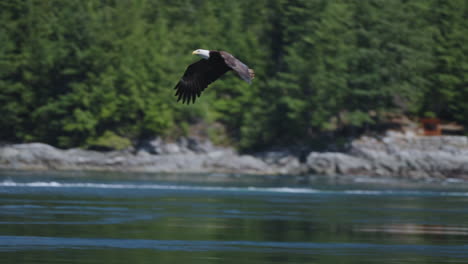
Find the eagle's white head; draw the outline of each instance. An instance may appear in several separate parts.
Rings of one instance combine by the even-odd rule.
[[[209,54],[209,50],[199,49],[196,50],[192,52],[193,55],[197,55],[203,58],[204,59],[209,59],[210,55]]]

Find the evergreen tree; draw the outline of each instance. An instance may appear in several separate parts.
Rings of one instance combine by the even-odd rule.
[[[462,0],[444,1],[434,0],[431,6],[431,14],[427,18],[433,26],[435,30],[434,35],[434,45],[432,46],[432,52],[435,59],[435,63],[428,76],[430,83],[424,102],[426,102],[422,112],[431,112],[444,119],[455,120],[465,125],[468,125],[466,117],[468,114],[468,107],[466,103],[466,98],[468,98],[468,48],[466,44],[468,39],[466,23],[468,16],[468,3]]]
[[[231,142],[245,150],[278,145],[304,144],[324,134],[341,133],[348,128],[362,128],[381,121],[387,113],[402,113],[415,116],[430,112],[446,120],[467,124],[468,107],[464,99],[468,97],[467,26],[468,6],[465,0],[395,1],[373,0],[360,1],[296,0],[251,1],[207,0],[64,1],[56,0],[5,0],[0,3],[0,140],[24,142],[39,141],[62,147],[87,147],[122,148],[140,139],[157,135],[175,137],[189,133],[189,126],[202,123],[205,129],[222,126],[215,137],[229,136]],[[229,73],[210,86],[196,104],[188,106],[176,103],[173,88],[189,64],[200,58],[189,55],[196,48],[225,50],[247,63],[258,75],[251,86]]]

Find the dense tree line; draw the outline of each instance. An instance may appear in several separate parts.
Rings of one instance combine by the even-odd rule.
[[[468,125],[468,26],[468,0],[424,0],[419,1],[393,0],[338,1],[320,0],[257,0],[211,0],[98,0],[76,1],[46,0],[3,0],[0,4],[0,137],[3,141],[40,141],[63,147],[106,145],[116,147],[125,146],[140,139],[157,135],[175,137],[186,134],[197,124],[202,127],[205,133],[216,140],[228,141],[244,149],[251,149],[270,145],[304,143],[326,132],[338,132],[348,127],[359,128],[382,122],[388,113],[400,113],[413,116],[431,115]],[[251,87],[230,75],[211,85],[195,105],[188,106],[176,103],[173,88],[188,65],[197,59],[189,54],[196,48],[219,49],[230,52],[256,70],[257,78]]]

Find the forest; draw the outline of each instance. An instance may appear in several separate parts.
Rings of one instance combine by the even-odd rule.
[[[102,146],[119,149],[155,136],[171,139],[196,133],[207,137],[219,144],[229,144],[246,151],[278,146],[310,144],[324,135],[330,135],[334,138],[352,131],[364,131],[384,122],[391,115],[404,115],[412,118],[436,117],[468,126],[468,0],[237,0],[71,0],[1,0],[0,6],[0,142],[44,142],[61,148]],[[185,105],[176,102],[173,89],[188,65],[200,59],[190,54],[197,48],[228,51],[255,70],[256,78],[251,86],[229,73],[208,87],[195,104]]]

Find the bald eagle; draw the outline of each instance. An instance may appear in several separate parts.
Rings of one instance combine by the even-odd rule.
[[[197,49],[191,53],[200,56],[202,59],[188,66],[184,74],[174,89],[176,90],[175,96],[178,96],[177,102],[178,101],[182,100],[182,103],[194,103],[196,98],[200,96],[203,90],[210,84],[227,72],[232,70],[243,80],[250,84],[254,76],[254,71],[247,66],[228,52],[211,50]]]

